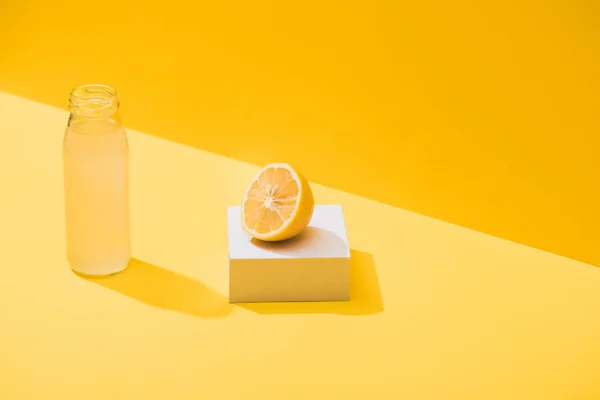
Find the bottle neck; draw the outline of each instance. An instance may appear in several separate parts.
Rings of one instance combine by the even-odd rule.
[[[80,120],[85,119],[98,120],[107,119],[119,121],[119,103],[116,90],[109,86],[103,85],[92,84],[78,87],[73,90],[70,95],[69,102],[70,120]]]

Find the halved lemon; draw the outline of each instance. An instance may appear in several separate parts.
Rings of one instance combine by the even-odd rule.
[[[252,181],[246,191],[242,206],[242,225],[244,230],[254,238],[266,241],[280,241],[292,238],[302,232],[310,222],[314,208],[314,197],[308,182],[300,173],[286,163],[276,163],[265,166]]]

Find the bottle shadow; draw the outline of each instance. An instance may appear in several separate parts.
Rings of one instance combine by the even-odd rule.
[[[378,279],[373,256],[369,253],[351,249],[351,270],[350,301],[342,302],[280,302],[258,303],[236,303],[238,307],[260,314],[335,314],[351,316],[369,315],[383,312],[384,308]]]
[[[200,318],[220,318],[229,315],[234,309],[226,297],[214,291],[202,283],[190,278],[133,258],[125,270],[115,275],[104,277],[90,277],[75,273],[82,278],[101,286],[154,307],[178,312]]]

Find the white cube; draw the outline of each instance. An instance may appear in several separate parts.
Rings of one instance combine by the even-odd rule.
[[[281,242],[265,242],[252,238],[241,228],[241,207],[228,207],[229,281],[229,301],[233,303],[254,302],[300,301],[348,301],[350,297],[350,253],[342,209],[340,205],[316,205],[310,225],[297,237]]]

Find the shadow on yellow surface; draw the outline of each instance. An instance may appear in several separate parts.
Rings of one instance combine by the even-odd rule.
[[[240,307],[261,314],[338,314],[351,316],[368,315],[378,313],[384,310],[375,264],[372,255],[368,253],[351,249],[351,286],[350,301],[346,302],[298,302],[256,303],[236,304]]]
[[[124,121],[129,127],[180,143],[258,165],[284,160],[297,166],[311,181],[588,263],[600,265],[600,191],[596,183],[599,175],[600,109],[600,37],[597,30],[597,17],[588,0],[553,2],[538,0],[494,2],[444,1],[303,2],[300,8],[296,3],[261,0],[253,2],[198,2],[137,0],[106,0],[102,3],[29,0],[7,0],[1,26],[2,60],[0,64],[0,89],[63,108],[72,87],[86,83],[113,84],[121,93]]]
[[[229,304],[226,297],[212,290],[205,285],[190,278],[136,259],[132,259],[127,269],[118,274],[106,277],[90,277],[78,275],[89,281],[157,308],[175,311],[201,318],[218,318],[227,316],[232,312],[234,307]]]

